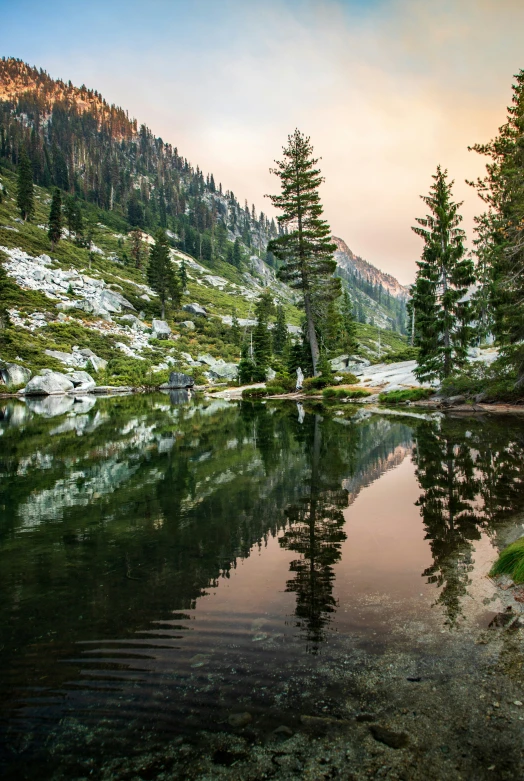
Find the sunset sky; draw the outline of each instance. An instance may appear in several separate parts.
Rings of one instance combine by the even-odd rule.
[[[464,201],[465,228],[471,237],[473,215],[483,208],[475,192],[463,182],[481,174],[486,161],[467,149],[468,144],[490,139],[505,119],[513,75],[524,66],[524,2],[520,0],[439,0],[386,0],[309,2],[301,0],[151,0],[137,3],[130,0],[91,0],[87,3],[0,0],[0,54],[22,59],[47,70],[52,76],[100,90],[108,101],[122,106],[164,139],[171,142],[194,164],[210,172],[239,198],[270,214],[272,209],[264,194],[275,191],[278,182],[267,170],[296,126],[311,137],[326,180],[321,192],[326,216],[335,235],[342,237],[356,253],[406,283],[413,281],[421,242],[409,228],[426,211],[418,196],[427,192],[437,163],[447,168],[456,182],[456,198]]]

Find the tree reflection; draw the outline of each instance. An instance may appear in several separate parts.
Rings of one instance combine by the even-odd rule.
[[[520,465],[524,454],[522,438],[518,435],[508,442],[507,430],[501,430],[500,426],[491,427],[480,422],[469,423],[467,430],[464,422],[447,418],[440,427],[432,423],[424,423],[418,427],[414,457],[417,468],[416,473],[423,493],[416,504],[420,507],[434,562],[422,574],[441,589],[436,604],[442,605],[445,612],[447,625],[455,626],[463,616],[462,603],[471,582],[469,575],[473,567],[474,541],[479,540],[483,531],[493,536],[502,520],[516,511],[518,501],[522,502],[522,482]]]
[[[350,466],[337,449],[331,446],[325,437],[323,441],[319,415],[308,415],[305,421],[305,446],[310,455],[311,467],[305,486],[305,493],[299,502],[288,507],[286,511],[289,527],[280,540],[281,546],[300,555],[291,562],[290,570],[295,576],[287,581],[286,590],[297,594],[296,613],[298,627],[305,629],[308,651],[316,653],[325,636],[326,628],[336,607],[336,601],[333,595],[334,565],[341,557],[341,543],[346,539],[342,509],[348,505],[348,492],[340,487],[343,473],[335,465],[343,463],[346,475]]]

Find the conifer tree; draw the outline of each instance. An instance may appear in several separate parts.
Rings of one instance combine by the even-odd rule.
[[[250,350],[247,344],[244,344],[241,351],[241,359],[238,368],[238,373],[240,384],[245,384],[253,382],[256,372],[256,368],[253,360],[250,354]]]
[[[312,356],[313,372],[317,373],[319,349],[315,318],[316,299],[326,302],[335,298],[340,294],[340,281],[332,276],[337,265],[332,256],[337,247],[331,241],[329,224],[322,218],[323,209],[318,191],[323,178],[316,166],[318,159],[313,158],[313,148],[309,139],[297,129],[288,139],[288,144],[283,150],[284,159],[276,162],[276,168],[270,170],[280,178],[282,194],[269,196],[273,205],[283,212],[278,218],[279,225],[286,231],[268,244],[268,250],[283,262],[278,272],[279,278],[293,288],[301,291],[306,317],[308,339]]]
[[[277,355],[282,355],[286,348],[288,341],[288,333],[287,329],[285,311],[283,305],[278,305],[276,311],[276,320],[273,332],[273,352]]]
[[[34,213],[34,195],[32,166],[25,147],[21,148],[20,159],[18,169],[17,205],[23,220],[30,220]]]
[[[235,267],[240,268],[242,261],[243,254],[242,251],[240,239],[237,237],[235,240],[233,247],[232,262]]]
[[[232,332],[231,334],[233,343],[239,347],[241,343],[241,331],[239,323],[236,312],[236,309],[233,309],[232,314]]]
[[[78,199],[71,196],[67,196],[64,205],[64,213],[70,240],[74,236],[76,244],[81,244],[83,240],[83,220],[81,207]]]
[[[7,307],[7,298],[8,280],[6,271],[1,261],[0,262],[0,333],[10,324],[9,315]]]
[[[479,260],[487,261],[491,267],[490,302],[494,310],[494,330],[506,357],[514,368],[517,376],[517,387],[524,386],[524,319],[522,315],[524,296],[524,160],[523,149],[524,127],[524,70],[520,70],[513,86],[512,104],[508,109],[507,121],[499,130],[499,134],[487,144],[475,144],[471,149],[492,159],[486,166],[486,176],[472,183],[488,207],[488,212],[477,220],[477,231],[484,257],[479,256]]]
[[[179,267],[179,277],[181,289],[182,294],[187,288],[188,278],[185,261],[183,257]]]
[[[51,243],[51,248],[53,251],[60,240],[62,229],[62,203],[60,190],[56,187],[53,192],[49,218],[48,236]]]
[[[130,253],[134,263],[136,269],[141,269],[145,253],[143,248],[143,244],[140,230],[134,230],[130,232],[131,244]]]
[[[181,297],[181,288],[178,276],[175,273],[170,254],[170,250],[167,235],[163,229],[159,229],[155,236],[155,244],[151,247],[147,275],[148,281],[152,288],[159,295],[161,306],[161,318],[165,319],[165,313],[166,303],[170,302],[175,309],[179,308]]]
[[[456,203],[451,200],[453,182],[447,182],[447,173],[438,166],[429,196],[420,196],[431,212],[424,218],[417,218],[418,226],[413,228],[414,232],[423,238],[425,245],[418,266],[416,281],[412,288],[412,305],[415,310],[415,344],[420,348],[416,373],[420,380],[444,379],[467,360],[467,348],[472,342],[472,331],[469,325],[471,318],[469,303],[461,301],[474,280],[472,259],[465,257],[464,232],[459,226],[462,218],[458,211],[462,203]]]
[[[253,332],[253,347],[254,359],[256,367],[256,378],[260,381],[265,380],[266,372],[270,362],[271,356],[271,334],[268,329],[269,317],[274,313],[274,304],[271,295],[269,291],[265,291],[258,300],[255,309],[257,323]]]
[[[347,289],[343,293],[340,309],[341,309],[344,349],[348,349],[348,352],[353,353],[357,351],[359,346],[356,336],[356,322],[353,310],[353,305]]]

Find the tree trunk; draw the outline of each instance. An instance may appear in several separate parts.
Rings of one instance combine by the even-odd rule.
[[[315,329],[312,311],[311,302],[309,297],[309,293],[304,293],[304,301],[307,323],[308,336],[311,352],[313,367],[313,372],[314,376],[317,376],[317,366],[319,355],[319,351],[318,342]]]
[[[161,304],[161,319],[164,320],[165,318],[165,303],[164,299],[162,299]]]

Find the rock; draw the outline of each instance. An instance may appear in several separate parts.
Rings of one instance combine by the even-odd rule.
[[[96,372],[105,370],[107,366],[107,361],[93,354],[89,357],[89,362],[93,370]]]
[[[481,403],[481,402],[485,401],[488,396],[488,394],[484,392],[481,392],[474,397],[474,401],[477,403]]]
[[[74,389],[74,384],[66,375],[48,370],[43,370],[40,375],[34,376],[28,383],[23,391],[24,395],[43,395],[62,394]]]
[[[372,411],[360,408],[351,419],[351,422],[356,422],[354,423],[360,422],[369,418],[372,416]]]
[[[179,389],[190,388],[194,386],[194,378],[191,376],[183,373],[177,372],[171,372],[168,382],[160,386],[163,389]]]
[[[78,368],[84,368],[87,362],[84,356],[78,351],[78,353],[66,353],[64,352],[46,349],[44,352],[48,356],[56,359],[68,366]]]
[[[83,371],[75,371],[68,375],[73,383],[75,390],[82,391],[88,391],[93,389],[96,387],[96,383],[92,377],[87,372]]]
[[[92,392],[98,395],[121,395],[133,393],[134,389],[132,386],[96,386]]]
[[[199,316],[207,317],[208,314],[205,308],[196,303],[190,303],[192,304],[187,304],[182,307],[184,311],[186,311],[194,315]]]
[[[397,749],[405,747],[409,743],[407,733],[398,733],[380,726],[378,725],[373,725],[369,728],[374,739],[392,748]]]
[[[17,364],[0,361],[0,381],[7,386],[13,386],[25,384],[31,379],[31,371],[28,369]]]
[[[269,381],[275,379],[276,375],[276,373],[273,369],[269,368],[266,371],[266,380]]]
[[[251,714],[247,712],[241,713],[233,713],[228,717],[228,721],[229,725],[235,728],[242,728],[248,725],[252,720]]]
[[[220,379],[231,380],[235,380],[238,376],[238,365],[234,363],[220,363],[218,362],[214,364],[204,373],[207,379],[212,381]]]
[[[189,330],[194,330],[195,326],[194,322],[190,320],[186,320],[181,322],[180,325]]]
[[[146,324],[142,322],[139,318],[132,314],[123,315],[123,316],[119,319],[129,325],[133,330],[138,331],[145,331],[149,330]]]
[[[171,329],[166,321],[162,320],[153,319],[152,324],[152,338],[159,339],[168,339],[172,333]]]
[[[194,362],[191,355],[190,354],[185,352],[181,352],[180,355],[183,360],[187,363],[191,364],[194,363]]]
[[[201,363],[205,364],[209,366],[213,366],[217,363],[217,359],[216,359],[212,356],[209,354],[202,354],[198,356],[196,360],[200,363]]]
[[[465,402],[467,398],[463,395],[454,395],[456,396],[451,396],[446,398],[443,403],[447,406],[451,406],[461,404]]]
[[[273,732],[274,735],[281,737],[292,737],[294,733],[293,732],[288,726],[284,725],[280,725],[280,726],[276,728]]]

